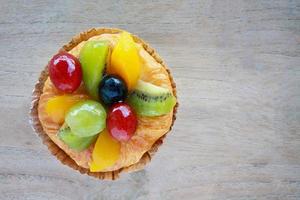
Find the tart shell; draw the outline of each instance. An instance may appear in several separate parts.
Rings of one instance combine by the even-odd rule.
[[[82,174],[86,174],[93,177],[104,180],[114,180],[119,178],[120,173],[125,172],[130,172],[137,171],[143,169],[146,164],[150,162],[155,153],[162,144],[164,139],[166,135],[171,129],[173,125],[176,118],[176,113],[178,106],[178,100],[174,107],[172,120],[172,124],[168,132],[166,133],[153,144],[150,150],[145,153],[138,162],[130,166],[119,169],[114,171],[104,172],[90,172],[89,169],[84,168],[77,165],[75,161],[52,141],[44,130],[38,116],[38,107],[39,99],[43,91],[44,84],[48,77],[48,64],[41,73],[32,93],[32,99],[30,111],[30,122],[34,130],[42,140],[43,142],[48,148],[52,155],[56,156],[56,157],[61,163],[70,167],[78,171]],[[71,41],[62,47],[59,51],[69,51],[80,43],[80,42],[85,41],[94,36],[99,35],[106,33],[119,33],[124,30],[113,28],[92,28],[77,35],[73,37]],[[168,73],[171,84],[173,92],[177,100],[176,89],[176,85],[167,66],[164,63],[158,54],[148,44],[138,37],[134,35],[132,35],[136,43],[140,43],[147,52],[159,63],[165,68]]]

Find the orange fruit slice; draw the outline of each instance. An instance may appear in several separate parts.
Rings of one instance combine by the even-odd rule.
[[[92,161],[90,165],[90,171],[93,172],[101,171],[105,169],[114,165],[119,158],[120,156],[120,142],[119,142],[111,137],[106,128],[105,130],[100,133],[97,140],[92,153]]]
[[[88,99],[88,96],[86,95],[81,95],[77,94],[79,95],[64,95],[52,97],[53,98],[49,99],[46,105],[45,110],[48,115],[49,115],[53,122],[55,122],[59,124],[61,124],[64,122],[66,113],[67,113],[70,108],[77,103],[84,100]]]
[[[119,39],[111,54],[111,64],[108,66],[107,71],[108,74],[112,74],[120,76],[126,83],[128,88],[128,90],[133,90],[140,76],[141,70],[141,64],[136,43],[133,40],[132,36],[127,32],[122,32]]]

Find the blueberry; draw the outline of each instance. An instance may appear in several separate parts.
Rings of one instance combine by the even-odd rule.
[[[106,75],[101,81],[99,87],[99,95],[103,102],[104,103],[107,105],[112,105],[113,103],[120,102],[124,101],[127,95],[128,90],[127,89],[125,82],[123,80],[116,76],[110,75]]]

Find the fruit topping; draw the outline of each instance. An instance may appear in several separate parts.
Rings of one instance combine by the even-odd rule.
[[[83,80],[86,88],[89,93],[93,98],[98,99],[98,87],[103,75],[103,73],[105,66],[109,49],[109,45],[107,41],[87,41],[81,49],[79,59],[82,66],[83,76]]]
[[[108,130],[112,137],[119,141],[127,141],[132,137],[135,132],[137,125],[137,118],[130,106],[125,103],[116,103],[110,108],[107,119],[107,126]]]
[[[137,113],[137,114],[145,116],[158,116],[169,113],[173,108],[176,103],[176,99],[173,95],[168,89],[161,87],[139,80],[138,84],[134,91],[130,94],[128,98],[128,102],[134,109]]]
[[[90,164],[90,170],[91,172],[95,172],[103,170],[114,165],[119,158],[120,156],[120,142],[117,141],[111,137],[107,130],[108,129],[104,129],[99,135],[94,147],[92,154],[92,161]]]
[[[111,105],[114,103],[124,101],[124,100],[127,96],[127,89],[125,84],[123,80],[115,76],[111,75],[106,75],[101,81],[99,87],[99,95],[103,102],[107,105]]]
[[[86,149],[96,140],[97,136],[97,135],[86,137],[80,137],[73,134],[70,128],[65,123],[60,129],[58,135],[61,140],[66,144],[68,145],[68,147],[77,151],[81,151]]]
[[[95,135],[102,131],[106,126],[106,112],[102,105],[99,103],[95,101],[91,100],[85,100],[87,101],[80,102],[73,106],[69,111],[66,116],[65,120],[67,124],[75,135],[81,137],[86,137]]]
[[[70,54],[66,52],[56,54],[50,61],[49,66],[49,72],[50,78],[55,87],[62,92],[71,93],[73,92],[79,87],[82,80],[82,74],[81,67],[80,63],[77,58]]]
[[[65,94],[67,95],[56,96],[48,100],[48,101],[45,108],[47,114],[49,115],[53,122],[60,124],[61,124],[64,122],[66,113],[67,113],[72,106],[81,101],[89,99],[88,98],[88,96],[84,95],[69,95]]]
[[[127,32],[122,32],[120,38],[118,42],[114,48],[111,55],[111,63],[109,67],[108,65],[107,72],[108,74],[112,74],[120,76],[126,83],[128,88],[128,90],[132,90],[135,86],[139,78],[141,71],[141,63],[136,44],[133,39],[131,35]]]

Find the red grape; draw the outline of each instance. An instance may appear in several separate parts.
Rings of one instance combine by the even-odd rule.
[[[59,90],[67,93],[71,93],[73,92],[79,87],[82,80],[82,72],[80,63],[78,59],[72,55],[66,52],[62,52],[55,55],[51,60],[49,64],[49,72],[50,78],[55,87]]]
[[[137,118],[130,106],[125,103],[115,103],[110,109],[108,114],[107,123],[108,130],[110,133],[112,137],[119,141],[127,141],[132,137],[135,132],[137,125]]]

